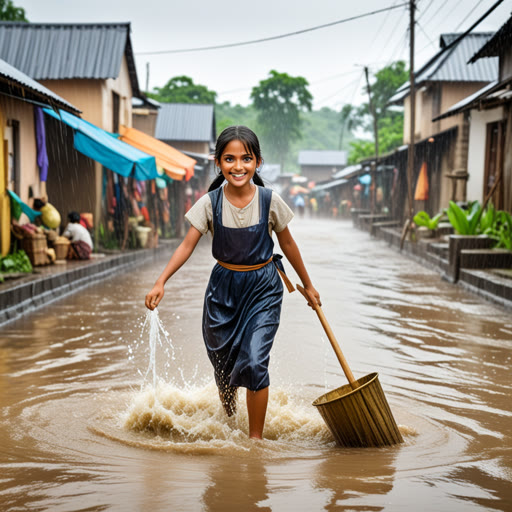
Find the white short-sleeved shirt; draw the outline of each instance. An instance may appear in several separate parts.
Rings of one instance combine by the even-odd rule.
[[[228,201],[224,193],[222,195],[222,223],[225,227],[234,228],[243,228],[258,224],[259,220],[259,187],[256,187],[256,191],[251,201],[244,208],[237,208]],[[204,194],[192,207],[185,216],[189,223],[204,235],[209,231],[213,234],[213,216],[212,205],[209,194]],[[271,203],[269,213],[269,234],[272,235],[272,231],[278,233],[285,229],[294,216],[293,212],[277,193],[272,191]]]
[[[70,223],[66,227],[62,235],[63,236],[68,238],[72,241],[83,241],[89,245],[93,249],[93,243],[91,237],[89,233],[85,227],[79,223]]]

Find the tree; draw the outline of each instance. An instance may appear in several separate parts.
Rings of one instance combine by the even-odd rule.
[[[210,90],[204,85],[194,84],[193,79],[187,76],[178,76],[171,78],[162,88],[155,87],[152,92],[146,94],[151,98],[164,103],[186,103],[209,104],[214,104],[216,99],[217,93]]]
[[[400,86],[408,80],[408,72],[404,61],[397,61],[381,69],[374,74],[375,81],[371,86],[372,101],[376,112],[379,143],[379,150],[381,154],[391,151],[402,144],[403,138],[403,110],[389,104],[389,100]],[[373,132],[372,125],[373,121],[369,107],[369,103],[365,103],[356,109],[347,109],[347,113],[353,126],[359,126],[369,133]],[[373,143],[367,144],[367,139],[361,139],[351,144],[352,148],[349,157],[349,162],[354,163],[362,159],[372,157],[375,153]]]
[[[340,119],[341,127],[338,146],[339,150],[343,149],[343,144],[347,133],[351,134],[354,129],[360,125],[360,120],[357,114],[357,109],[353,105],[349,104],[345,104],[342,108],[340,114]]]
[[[280,163],[283,170],[292,142],[301,138],[301,121],[300,112],[312,110],[312,96],[307,88],[309,84],[305,78],[292,76],[272,70],[268,79],[260,81],[258,86],[252,88],[251,97],[254,107],[257,112],[257,120],[264,150],[268,160]]]
[[[0,21],[15,21],[28,22],[25,16],[25,9],[18,7],[14,6],[11,0],[0,0]]]

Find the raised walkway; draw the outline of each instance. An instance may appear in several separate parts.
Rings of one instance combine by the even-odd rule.
[[[485,240],[472,246],[479,249],[464,247],[464,236],[447,237],[450,241],[441,240],[421,239],[415,242],[405,240],[401,252],[409,256],[440,274],[443,279],[462,287],[475,294],[512,311],[512,254],[508,251],[485,249]],[[390,247],[400,251],[401,239],[401,228],[396,221],[384,220],[377,216],[368,215],[364,210],[359,211],[355,210],[351,212],[354,227],[368,232],[372,236],[387,242]],[[487,267],[484,262],[491,263]]]
[[[84,261],[67,261],[42,267],[35,267],[35,272],[15,279],[6,279],[0,286],[0,325],[7,323],[35,309],[62,297],[67,294],[75,292],[93,283],[106,278],[135,266],[152,260],[164,252],[171,254],[175,247],[181,242],[177,239],[171,240],[160,240],[158,249],[142,249],[96,255],[92,259]]]

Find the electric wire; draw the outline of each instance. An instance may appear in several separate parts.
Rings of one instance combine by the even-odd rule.
[[[481,3],[481,1],[479,0],[477,0],[476,4],[473,7],[463,19],[457,26],[454,30],[456,33],[468,18],[476,9]]]
[[[146,55],[169,54],[184,53],[215,50],[248,45],[260,43],[294,36],[309,32],[314,31],[370,16],[391,10],[400,8],[409,4],[403,3],[401,4],[395,5],[343,19],[328,23],[292,32],[269,37],[246,41],[201,47],[167,50],[161,50],[145,52],[139,52],[135,55]]]

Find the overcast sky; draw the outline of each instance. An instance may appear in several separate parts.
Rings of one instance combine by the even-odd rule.
[[[219,100],[248,105],[251,88],[267,77],[271,69],[307,78],[314,98],[314,109],[326,106],[339,110],[344,103],[362,102],[363,66],[368,66],[372,72],[397,59],[408,59],[408,10],[406,6],[383,13],[295,36],[241,47],[181,54],[145,55],[141,52],[192,48],[233,43],[275,36],[324,24],[391,6],[403,4],[403,0],[259,0],[254,1],[210,0],[14,0],[14,4],[25,9],[27,18],[32,22],[130,22],[132,27],[132,43],[135,54],[139,81],[142,90],[146,85],[146,65],[149,61],[149,88],[164,85],[172,76],[185,75],[217,92]],[[439,34],[464,31],[494,4],[496,0],[419,0],[417,4],[416,55],[417,68],[439,49]],[[474,30],[495,32],[511,15],[512,0],[506,0]]]

